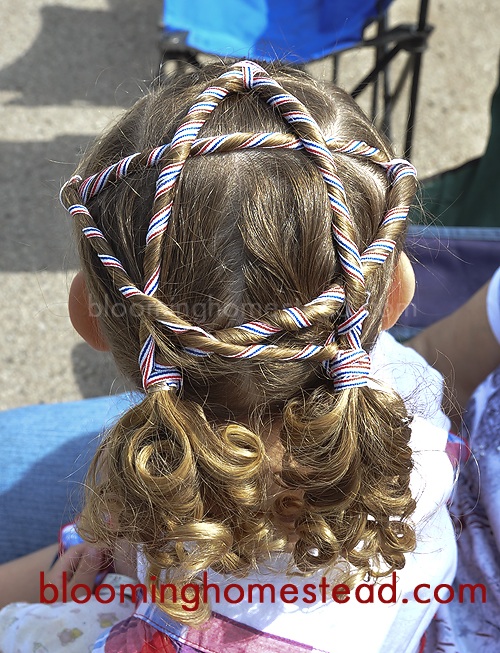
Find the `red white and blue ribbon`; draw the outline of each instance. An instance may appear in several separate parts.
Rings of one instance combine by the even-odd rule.
[[[178,147],[187,147],[187,153],[180,162],[167,164],[161,168],[156,184],[155,203],[174,189],[188,157],[242,149],[263,148],[304,149],[312,156],[328,188],[328,194],[333,213],[343,220],[352,221],[348,208],[344,186],[337,174],[333,153],[365,157],[384,168],[390,184],[394,185],[407,175],[416,176],[416,171],[410,163],[400,158],[385,162],[379,149],[359,140],[341,141],[322,137],[320,142],[307,138],[301,131],[302,124],[312,127],[321,135],[320,127],[306,110],[297,110],[298,99],[283,90],[261,66],[250,61],[243,61],[233,65],[220,79],[241,79],[243,87],[249,91],[266,87],[271,91],[266,100],[271,107],[279,109],[284,119],[296,132],[297,136],[281,132],[237,133],[213,137],[198,138],[199,132],[212,112],[232,91],[216,85],[207,88],[197,99],[176,131],[171,142],[155,148],[145,155],[133,153],[84,180],[78,176],[73,177],[64,185],[76,184],[83,204],[73,204],[67,208],[71,215],[90,214],[85,204],[104,189],[128,175],[139,163],[148,167],[161,166],[166,154]],[[333,380],[335,391],[366,385],[370,366],[368,354],[361,348],[362,325],[368,314],[364,307],[354,312],[346,302],[345,307],[346,320],[330,336],[326,344],[331,344],[337,336],[346,336],[351,348],[339,351],[335,358],[322,362],[326,373]],[[343,274],[354,279],[364,287],[363,265],[382,264],[395,249],[395,241],[388,239],[376,239],[361,254],[353,241],[336,222],[332,220],[332,233],[336,243]],[[153,386],[180,389],[183,378],[177,369],[158,364],[155,359],[155,342],[150,334],[142,347],[139,360],[145,391]],[[167,228],[173,205],[173,199],[153,215],[147,228],[146,245],[162,236]],[[142,290],[133,285],[120,286],[119,291],[128,298],[138,295],[153,296],[158,288],[160,269],[159,264],[146,281]],[[281,328],[256,320],[235,327],[264,339],[278,333]],[[313,324],[299,306],[283,309],[297,329],[308,328]],[[328,300],[345,303],[345,290],[338,286],[322,293],[304,306],[308,306]],[[248,346],[229,358],[253,358],[269,349],[276,349],[276,345],[257,343]],[[200,327],[160,321],[163,325],[174,333],[197,332],[211,339],[215,337]],[[381,223],[381,228],[392,222],[406,219],[410,207],[398,207],[388,211]],[[284,360],[308,359],[321,350],[321,346],[311,344]],[[118,258],[110,255],[98,254],[104,267],[125,270]],[[86,227],[81,230],[86,238],[107,239],[98,227]],[[183,350],[195,356],[210,356],[212,351],[187,347]]]
[[[350,346],[350,349],[339,350],[334,358],[323,362],[323,366],[325,373],[333,382],[335,390],[339,391],[355,387],[362,387],[367,385],[370,372],[370,357],[361,345],[361,339],[362,325],[369,313],[364,306],[359,309],[337,327],[336,332],[329,337],[326,344],[335,341],[336,335],[346,336]]]
[[[141,350],[139,357],[139,363],[142,376],[144,390],[148,392],[155,386],[158,388],[180,390],[182,383],[182,376],[179,370],[175,367],[160,365],[155,359],[155,344],[152,335],[149,335],[146,340]]]
[[[370,372],[370,358],[366,351],[361,348],[356,349],[340,350],[337,354],[334,359],[327,361],[323,363],[326,375],[333,381],[335,391],[340,391],[356,387],[362,387],[367,385]]]

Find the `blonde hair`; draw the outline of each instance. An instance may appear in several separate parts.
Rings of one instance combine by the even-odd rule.
[[[341,335],[308,359],[287,360],[310,343],[324,344],[345,317],[345,306],[334,298],[308,304],[330,287],[341,287],[355,309],[365,304],[368,311],[360,341],[369,352],[378,336],[394,268],[405,237],[404,220],[382,221],[389,211],[410,206],[416,185],[411,175],[392,183],[381,165],[393,160],[393,151],[347,94],[335,87],[324,90],[302,72],[282,67],[268,67],[276,81],[303,104],[325,134],[335,142],[363,141],[378,149],[379,160],[332,150],[337,173],[344,186],[352,223],[345,227],[360,253],[377,239],[396,242],[395,250],[382,265],[364,260],[365,289],[343,273],[338,245],[332,235],[332,211],[324,179],[308,152],[289,149],[233,149],[230,138],[225,152],[187,158],[177,185],[168,228],[161,239],[145,242],[150,217],[156,209],[155,188],[158,171],[144,163],[152,149],[169,142],[200,93],[210,84],[231,86],[231,92],[206,120],[199,137],[268,131],[287,139],[294,129],[254,91],[250,92],[219,76],[228,69],[221,63],[175,77],[137,102],[87,153],[76,172],[84,179],[134,153],[141,152],[127,178],[111,177],[104,189],[86,202],[88,212],[75,213],[75,230],[89,294],[100,312],[100,324],[119,367],[140,389],[142,382],[138,359],[145,337],[152,336],[158,361],[181,369],[184,383],[179,393],[155,387],[107,433],[92,464],[80,527],[87,537],[111,545],[120,536],[141,547],[150,574],[181,584],[193,581],[204,569],[243,576],[272,559],[272,553],[290,551],[289,574],[305,574],[342,568],[351,586],[365,576],[385,575],[405,566],[404,554],[415,547],[415,533],[408,519],[416,506],[408,487],[413,462],[409,445],[410,417],[398,394],[366,385],[335,392],[320,363],[346,347]],[[119,289],[123,270],[105,268],[101,256],[114,254],[134,287],[143,287],[156,264],[161,263],[158,290],[153,297],[139,294],[127,300]],[[252,358],[233,358],[253,342],[251,334],[234,327],[256,319],[276,329],[266,340],[275,346]],[[163,609],[183,623],[201,623],[209,617],[209,605],[189,613],[168,599]],[[274,466],[264,444],[272,429],[279,430],[280,463]],[[300,307],[311,326],[298,329],[283,312],[284,307]],[[74,182],[61,193],[67,207],[81,200]],[[172,332],[164,323],[201,326],[204,330]],[[208,346],[204,333],[210,333],[210,356],[192,356],[192,349]],[[85,238],[81,231],[96,226],[105,239]],[[287,518],[293,520],[293,538],[286,526]]]

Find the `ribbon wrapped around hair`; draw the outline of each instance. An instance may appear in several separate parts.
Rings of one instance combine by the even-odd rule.
[[[368,314],[364,306],[355,311],[349,299],[366,291],[363,267],[367,265],[382,264],[394,250],[396,243],[386,237],[375,239],[361,254],[355,242],[355,230],[342,181],[338,175],[333,153],[365,157],[385,169],[389,183],[393,186],[406,176],[417,176],[414,167],[403,159],[384,160],[379,149],[359,140],[339,141],[325,137],[313,117],[297,98],[289,94],[259,65],[250,61],[242,61],[233,65],[219,77],[220,85],[209,86],[199,95],[175,133],[171,142],[144,153],[133,153],[86,179],[74,175],[63,187],[60,198],[68,188],[75,188],[80,200],[65,207],[72,215],[87,222],[81,233],[93,243],[102,264],[108,269],[117,288],[124,296],[132,301],[139,296],[152,298],[157,292],[160,277],[161,259],[157,259],[141,289],[134,285],[121,262],[116,257],[103,233],[95,224],[85,204],[95,195],[141,166],[149,167],[162,166],[156,183],[155,206],[146,235],[146,249],[157,243],[167,229],[174,202],[175,187],[188,157],[247,148],[273,148],[304,149],[317,166],[327,187],[332,211],[332,232],[346,289],[337,286],[324,292],[305,306],[333,298],[345,304],[345,320],[328,339],[325,345],[307,344],[280,359],[286,361],[312,358],[319,361],[325,346],[334,342],[337,335],[347,338],[349,348],[339,350],[334,358],[322,361],[324,372],[333,382],[335,391],[367,385],[370,371],[370,358],[361,345],[362,325]],[[208,117],[232,91],[225,83],[226,78],[240,81],[244,90],[262,93],[267,105],[280,112],[293,133],[239,133],[199,139],[198,134]],[[139,361],[145,392],[160,388],[180,390],[182,382],[180,370],[159,364],[155,357],[155,340],[150,334],[141,347]],[[281,331],[267,322],[255,321],[234,327],[255,334],[256,340],[236,353],[220,354],[232,358],[262,358],[276,353],[277,346],[260,340]],[[203,357],[212,355],[210,339],[216,338],[201,327],[178,321],[174,323],[159,321],[176,334],[191,330],[200,333],[207,341],[206,346],[183,348],[186,353]],[[388,211],[381,222],[381,228],[393,222],[406,220],[409,206],[395,206]],[[283,309],[294,321],[298,329],[312,326],[298,306]],[[176,150],[183,153],[180,158],[164,165],[163,160],[166,153]]]
[[[326,376],[333,381],[335,392],[355,387],[362,387],[367,385],[370,372],[370,357],[361,345],[362,324],[369,314],[366,308],[362,307],[354,313],[349,315],[349,310],[346,306],[348,316],[329,337],[327,343],[334,342],[337,336],[346,336],[350,349],[339,350],[334,358],[323,362],[323,368]]]

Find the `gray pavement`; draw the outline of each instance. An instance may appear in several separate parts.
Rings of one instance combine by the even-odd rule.
[[[60,182],[68,177],[80,153],[94,135],[143,93],[157,66],[157,26],[161,10],[161,0],[2,0],[0,7],[0,181],[0,274],[2,293],[0,301],[0,410],[28,404],[71,400],[119,391],[124,386],[111,361],[82,344],[71,329],[66,308],[66,294],[77,264],[70,238],[69,221],[56,200]],[[453,167],[482,153],[489,131],[489,101],[497,80],[500,45],[500,4],[495,0],[431,0],[430,21],[435,27],[424,61],[413,158],[422,177]],[[366,62],[363,54],[353,53],[344,58],[340,83],[349,89]],[[394,0],[392,20],[396,21],[415,18],[415,0]],[[399,107],[399,125],[404,119],[405,107]],[[316,66],[313,73],[322,75],[321,67]],[[400,126],[395,135],[400,140]]]

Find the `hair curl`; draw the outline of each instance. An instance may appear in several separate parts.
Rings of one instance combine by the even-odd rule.
[[[234,352],[247,344],[248,336],[234,326],[257,318],[276,325],[278,308],[304,305],[333,284],[345,285],[331,231],[332,213],[323,179],[307,152],[282,150],[239,150],[188,159],[178,183],[171,219],[157,255],[161,257],[160,287],[155,296],[125,301],[87,239],[81,235],[81,218],[75,227],[88,290],[100,313],[100,324],[120,369],[140,388],[138,357],[145,333],[153,335],[160,362],[181,368],[185,380],[180,397],[169,391],[151,391],[119,420],[102,442],[91,467],[81,529],[90,538],[111,545],[120,536],[142,548],[150,573],[180,583],[192,582],[204,568],[243,576],[269,560],[273,552],[290,551],[289,573],[304,574],[343,568],[350,585],[368,575],[384,575],[405,565],[404,554],[415,547],[415,533],[408,520],[416,505],[408,487],[413,462],[409,446],[410,420],[402,400],[396,393],[367,386],[334,393],[330,382],[321,372],[319,360],[232,359],[222,356],[192,357],[182,347],[200,344],[197,333],[173,335],[156,320],[167,318],[199,325],[215,336],[217,352]],[[382,266],[368,263],[363,268],[369,298],[361,345],[369,352],[379,334],[392,274],[406,234],[401,221],[379,227],[388,209],[410,205],[415,189],[412,177],[390,185],[382,168],[367,159],[334,152],[338,175],[342,179],[354,225],[352,237],[361,252],[378,237],[395,239],[397,247]],[[143,152],[168,142],[197,96],[227,68],[221,63],[174,78],[139,100],[87,153],[77,171],[84,179],[133,152]],[[147,276],[146,232],[154,201],[156,170],[142,167],[89,200],[89,212],[138,288]],[[339,140],[359,139],[379,148],[384,161],[394,158],[392,150],[352,100],[339,88],[322,89],[302,72],[274,66],[272,76],[306,106],[325,134]],[[199,136],[262,131],[290,133],[292,128],[254,92],[234,93],[226,98],[206,122]],[[312,326],[298,331],[290,327],[268,339],[282,356],[311,342],[324,343],[341,317],[341,306],[326,303],[308,308]],[[184,623],[200,623],[210,615],[208,605],[189,613],[167,599],[164,610]],[[122,305],[120,316],[107,308]],[[358,289],[346,288],[352,299]],[[332,343],[331,357],[340,345]]]

